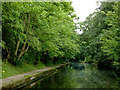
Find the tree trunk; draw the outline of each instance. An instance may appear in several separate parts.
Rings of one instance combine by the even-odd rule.
[[[24,42],[22,49],[23,52],[25,50],[26,42]]]
[[[10,51],[7,49],[6,49],[8,53],[7,56],[7,60],[11,59],[10,58]]]
[[[24,53],[28,51],[29,47],[29,44],[25,50],[22,50],[21,51],[18,57],[18,60],[20,60],[20,58]],[[24,44],[22,49],[25,47],[25,44]]]
[[[21,51],[19,55],[18,56],[18,60],[20,60],[20,58],[24,53],[28,51],[29,47],[29,44],[25,50],[27,39],[28,38],[26,38]],[[26,26],[27,26],[26,30],[25,34],[26,32],[26,37],[28,35],[28,31],[30,24],[29,26],[30,20],[30,15],[28,13],[27,15],[28,19],[27,17],[28,21],[28,22]],[[24,21],[24,28],[25,26],[25,19]]]
[[[50,59],[52,60],[53,63],[55,57],[54,57]]]
[[[21,41],[18,41],[17,44],[15,52],[16,57],[17,55],[18,50],[20,42]]]

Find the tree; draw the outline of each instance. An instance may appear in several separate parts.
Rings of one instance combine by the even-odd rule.
[[[38,57],[41,56],[41,60],[42,58],[44,63],[46,59],[47,58],[53,61],[57,58],[62,58],[71,59],[75,57],[76,53],[78,53],[78,44],[76,43],[77,37],[77,35],[75,31],[74,21],[72,20],[77,16],[73,14],[74,10],[72,7],[70,2],[16,2],[10,3],[12,2],[5,2],[7,3],[3,3],[3,40],[5,41],[6,45],[6,50],[4,50],[4,57],[6,57],[11,61],[15,63],[20,61],[22,58],[22,57],[26,58],[25,57],[24,55],[31,54],[32,54],[32,53],[28,51],[29,49],[34,50],[35,50],[33,54],[33,55],[38,54]],[[6,52],[7,49],[7,54]],[[42,57],[41,55],[42,53]]]
[[[86,58],[82,58],[89,62],[96,62],[96,61],[98,62],[98,66],[104,68],[102,67],[107,68],[112,68],[112,64],[114,60],[110,59],[110,53],[108,56],[108,51],[115,54],[116,56],[115,56],[111,54],[112,57],[116,57],[117,58],[118,53],[112,52],[108,49],[110,44],[111,43],[106,43],[106,40],[110,41],[109,40],[108,36],[109,36],[108,32],[111,32],[108,29],[108,28],[112,30],[112,34],[115,33],[116,31],[113,27],[112,28],[110,23],[114,22],[114,25],[117,25],[118,21],[117,20],[118,18],[114,15],[108,13],[110,13],[110,12],[115,14],[116,10],[114,9],[115,7],[115,3],[113,2],[103,2],[99,8],[95,10],[97,10],[97,11],[89,15],[84,22],[80,23],[80,29],[83,30],[83,34],[82,34],[78,37],[80,37],[80,45],[81,49],[80,47],[81,54],[80,55]],[[100,39],[104,37],[108,38],[103,40],[102,39]],[[113,49],[116,50],[120,50],[117,48]],[[116,17],[115,21],[114,19],[113,21],[114,17]],[[113,43],[115,44],[115,40]],[[116,36],[116,35],[117,34],[113,35]],[[103,49],[104,46],[104,51]],[[107,12],[108,14],[106,14]],[[110,16],[112,15],[112,17]],[[117,13],[116,14],[117,16]],[[114,29],[114,32],[113,31]]]
[[[113,11],[109,11],[106,13],[105,14],[107,15],[106,22],[105,22],[109,27],[107,29],[103,29],[104,35],[103,34],[101,39],[103,44],[102,49],[103,51],[107,53],[109,59],[112,60],[112,67],[118,70],[120,70],[120,59],[119,55],[120,51],[120,44],[119,46],[120,40],[120,30],[118,24],[118,19],[119,21],[118,16],[118,9],[119,11],[118,7],[118,3],[115,3],[113,7]]]

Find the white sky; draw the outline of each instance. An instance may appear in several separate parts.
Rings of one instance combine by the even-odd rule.
[[[80,21],[84,21],[87,16],[89,16],[89,14],[93,13],[98,6],[96,2],[99,0],[72,0],[72,5],[75,11],[76,15],[80,18],[79,21],[80,23]],[[82,32],[83,31],[76,30],[80,35]],[[77,22],[76,20],[75,22]]]
[[[95,11],[95,10],[98,6],[96,2],[97,1],[99,0],[72,0],[73,4],[72,2],[73,9],[74,7],[75,12],[80,19],[80,21],[84,21],[87,16],[89,16],[89,14],[90,14]]]

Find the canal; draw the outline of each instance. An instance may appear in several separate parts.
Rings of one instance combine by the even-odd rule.
[[[119,86],[119,82],[113,75],[111,71],[107,70],[100,70],[96,67],[91,64],[87,64],[75,63],[70,63],[70,65],[66,66],[67,67],[60,69],[62,70],[58,70],[57,73],[54,74],[48,77],[41,81],[42,80],[39,80],[23,88],[31,87],[29,88],[118,88]]]

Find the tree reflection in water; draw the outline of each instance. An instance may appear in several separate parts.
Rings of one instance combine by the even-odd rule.
[[[37,84],[32,87],[33,88],[118,88],[118,80],[115,79],[110,71],[106,70],[99,70],[91,65],[89,64],[83,64],[75,63],[71,63],[70,65],[63,69],[62,69],[55,74],[46,79],[42,81],[37,83]]]

